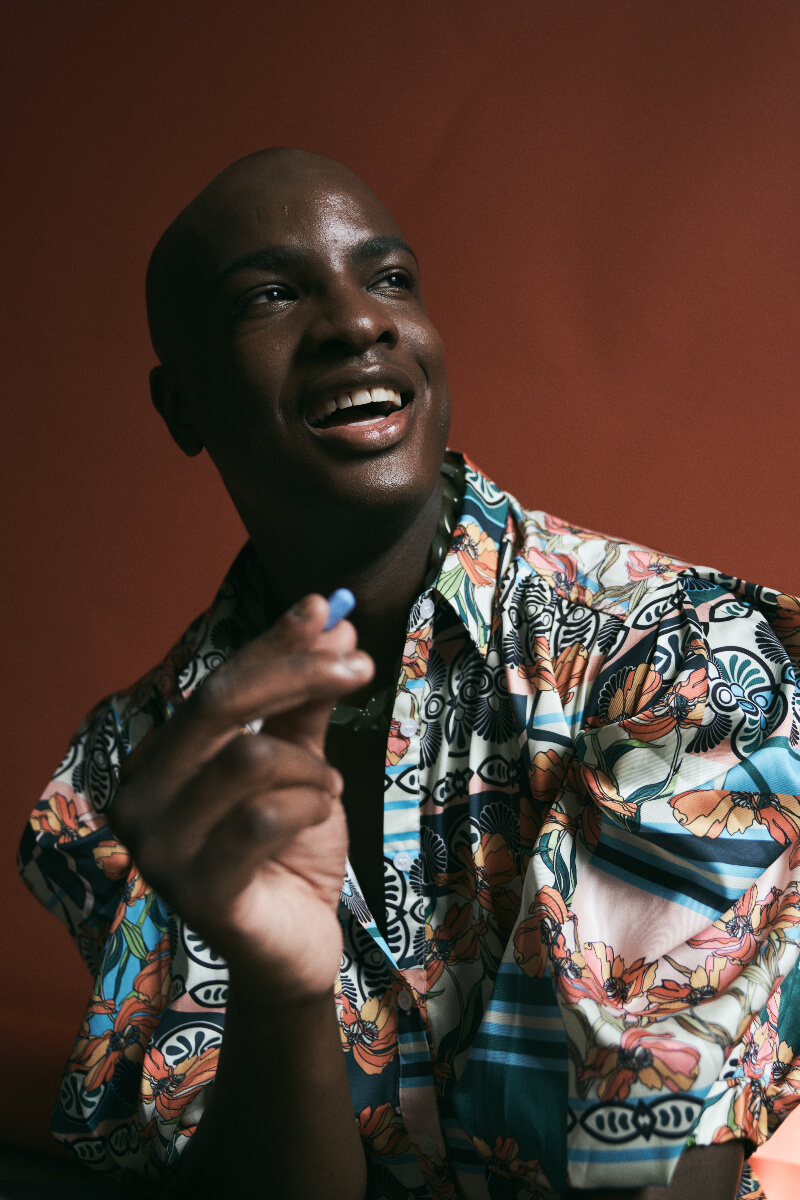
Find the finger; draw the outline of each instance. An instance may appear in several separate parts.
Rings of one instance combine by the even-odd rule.
[[[327,650],[345,655],[356,649],[357,639],[355,630],[349,622],[343,620],[332,631],[324,632],[324,626],[328,609],[323,596],[311,594],[305,597],[285,613],[264,633],[241,649],[230,661],[219,668],[228,680],[229,686],[233,686],[240,671],[248,678],[254,671],[260,674],[268,671],[272,662],[281,655],[303,650]],[[173,720],[154,737],[148,737],[136,746],[123,762],[122,771],[123,781],[145,765],[166,743],[170,743],[178,736],[185,719],[185,706],[180,706]],[[230,734],[238,732],[238,726]],[[263,715],[259,719],[263,723]]]
[[[307,789],[324,794],[340,794],[343,784],[340,774],[321,757],[297,745],[262,735],[257,737],[239,736],[225,746],[180,792],[165,815],[157,836],[166,844],[179,844],[186,855],[191,856],[213,828],[230,812],[250,800],[267,797],[270,793],[288,789]]]
[[[337,697],[366,683],[375,669],[370,658],[355,650],[356,634],[350,622],[342,621],[334,630],[323,632],[328,606],[321,596],[307,596],[272,627],[212,675],[166,725],[159,728],[128,756],[122,765],[121,784],[110,817],[115,833],[128,845],[136,847],[154,812],[159,814],[177,792],[229,743],[237,739],[245,722],[311,706],[311,714],[304,717],[311,734],[286,738],[324,755],[324,730]]]
[[[354,649],[356,644],[355,630],[351,623],[343,619],[328,631],[325,627],[329,613],[327,601],[320,594],[308,594],[284,613],[262,634],[239,652],[239,658],[252,650],[257,651],[260,644],[278,644],[287,650],[304,646],[311,648],[325,645],[337,649]]]
[[[341,652],[319,649],[282,655],[266,662],[254,660],[246,664],[238,664],[235,672],[226,673],[224,667],[214,674],[192,700],[192,715],[203,728],[201,732],[220,735],[238,731],[246,721],[259,717],[266,721],[310,703],[334,702],[339,695],[358,689],[372,676],[372,660],[362,651]]]
[[[248,722],[248,729],[254,733],[264,732],[303,746],[324,757],[325,739],[331,715],[339,696],[321,701],[314,701],[273,717],[259,717],[253,722]],[[342,619],[330,630],[324,629],[311,643],[311,649],[335,649],[343,653],[357,649],[357,632],[349,621]],[[362,687],[374,674],[374,663],[370,660],[371,674],[363,680]]]
[[[218,921],[231,900],[249,884],[258,868],[272,859],[304,829],[323,823],[330,814],[335,798],[313,789],[291,788],[272,793],[268,798],[253,798],[238,805],[213,828],[185,871],[181,882],[183,911],[199,915],[201,923]],[[213,902],[213,911],[204,911]]]
[[[354,626],[347,620],[341,620],[329,631],[325,627],[328,610],[327,602],[321,595],[311,594],[302,599],[279,618],[268,630],[242,647],[229,665],[235,664],[244,668],[252,659],[258,666],[263,666],[265,654],[288,653],[302,648],[338,651],[342,653],[355,650],[357,646],[357,635]]]
[[[282,739],[306,746],[324,756],[324,740],[331,714],[339,696],[311,703],[271,717],[260,716],[247,724],[248,730],[253,733],[265,732],[274,734]],[[341,653],[357,650],[357,630],[348,622],[342,619],[332,631],[323,631],[312,643],[311,650],[337,650]],[[374,663],[370,668],[374,675]],[[365,676],[364,683],[369,681]]]
[[[324,704],[310,703],[294,710],[290,713],[279,715],[264,724],[263,732],[279,739],[284,742],[301,746],[320,757],[325,758],[325,741],[337,698],[333,701],[328,701]]]
[[[228,663],[210,676],[164,728],[162,738],[148,761],[148,772],[157,772],[163,788],[172,793],[196,773],[200,766],[215,757],[227,742],[238,736],[245,723],[259,718],[267,720],[314,702],[333,705],[339,696],[363,686],[373,674],[372,660],[360,650],[342,654],[330,651],[302,651],[258,660],[254,659],[228,672]]]

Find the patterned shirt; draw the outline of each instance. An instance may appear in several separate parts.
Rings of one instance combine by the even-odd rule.
[[[370,1167],[370,1196],[518,1200],[564,1188],[667,1184],[683,1146],[739,1138],[760,1145],[800,1098],[800,757],[799,600],[526,510],[468,463],[463,510],[438,577],[412,606],[386,752],[383,833],[387,940],[383,940],[348,862],[339,908],[345,947],[334,995],[355,1113]],[[67,924],[94,976],[93,992],[61,1085],[52,1125],[56,1136],[92,1167],[156,1179],[170,1173],[202,1113],[225,1027],[226,964],[149,888],[105,821],[123,757],[215,668],[264,627],[265,586],[253,547],[247,543],[214,601],[157,668],[129,690],[106,699],[87,717],[32,816],[20,849],[23,877],[39,898]]]

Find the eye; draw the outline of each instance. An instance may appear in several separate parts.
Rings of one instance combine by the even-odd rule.
[[[413,286],[413,280],[407,271],[396,268],[385,272],[376,279],[370,286],[374,288],[396,290],[410,290]]]
[[[277,284],[271,284],[265,286],[245,297],[242,303],[244,306],[251,305],[268,304],[282,301],[289,298],[288,291],[285,285]]]
[[[290,288],[286,285],[278,283],[272,283],[263,285],[241,297],[235,304],[233,311],[235,316],[254,310],[285,303],[293,298],[293,294]]]

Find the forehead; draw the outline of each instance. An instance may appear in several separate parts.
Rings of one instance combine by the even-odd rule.
[[[187,211],[204,272],[216,277],[230,262],[258,250],[274,247],[290,247],[312,257],[336,258],[360,243],[375,237],[400,237],[400,230],[390,213],[363,182],[344,169],[291,168],[284,165],[249,172],[225,181],[224,177]]]

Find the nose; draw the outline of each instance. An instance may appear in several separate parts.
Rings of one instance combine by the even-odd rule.
[[[361,354],[377,343],[394,347],[399,339],[399,331],[391,310],[386,302],[375,296],[358,282],[351,279],[338,281],[329,285],[315,303],[304,340],[306,352],[313,354],[324,354],[332,357]]]

